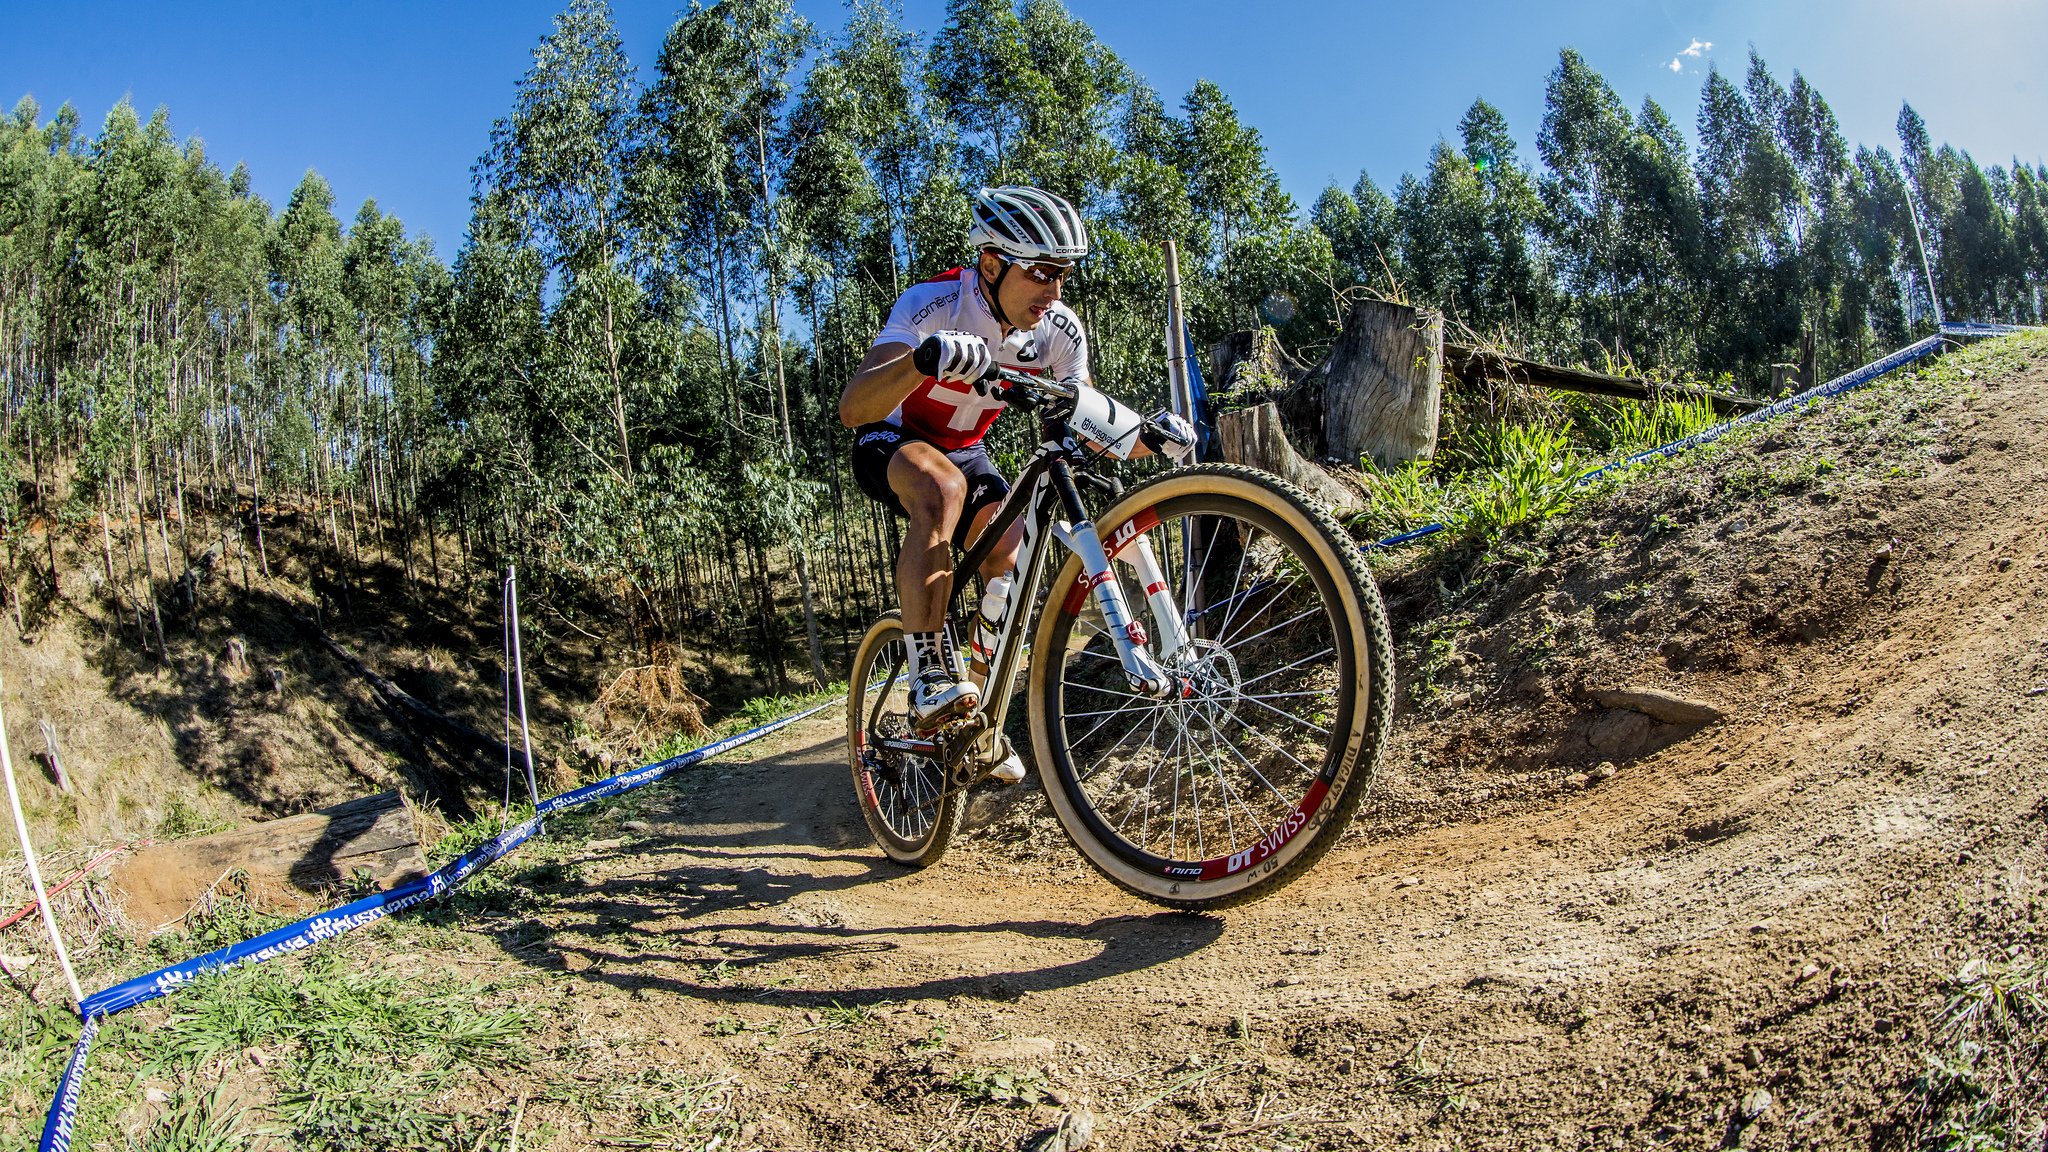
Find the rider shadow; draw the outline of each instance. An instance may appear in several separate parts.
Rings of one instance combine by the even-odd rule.
[[[512,944],[507,951],[538,968],[582,968],[578,976],[627,990],[666,991],[716,1002],[777,1003],[798,1007],[871,1005],[913,999],[963,997],[1001,1001],[1144,970],[1193,954],[1221,936],[1222,920],[1164,911],[1066,921],[1051,918],[858,927],[842,922],[833,896],[907,875],[872,846],[850,796],[812,794],[790,783],[792,764],[815,772],[819,755],[833,752],[830,741],[733,770],[719,785],[722,798],[741,797],[718,805],[718,822],[687,831],[659,832],[627,854],[661,846],[675,855],[660,871],[612,878],[590,888],[567,878],[546,899],[554,926],[542,950]],[[926,966],[942,953],[926,948],[901,951],[908,940],[950,938],[943,954],[1004,956],[1003,969],[890,981],[891,960],[910,955]],[[687,823],[703,794],[682,793],[670,799],[668,812],[642,810],[652,823]],[[1048,957],[1041,966],[1014,967],[1019,958]]]
[[[958,924],[857,927],[832,923],[717,920],[720,910],[759,910],[761,895],[798,895],[854,885],[786,884],[787,878],[733,877],[730,869],[715,874],[736,881],[732,892],[678,897],[667,915],[639,900],[591,906],[591,920],[558,926],[549,944],[562,957],[581,955],[593,965],[581,975],[626,991],[662,991],[722,1003],[777,1003],[800,1008],[871,1005],[910,1000],[963,998],[1004,1001],[1153,968],[1191,955],[1221,937],[1222,920],[1167,911],[1066,921],[1047,918]],[[845,965],[813,968],[803,962],[849,961],[857,973],[885,973],[910,938],[955,938],[945,951],[1008,956],[1001,970],[966,972],[920,980],[819,980],[821,971],[845,973]],[[622,935],[644,940],[650,933],[664,936],[672,945],[625,953],[617,947]],[[1015,958],[1073,952],[1078,945],[1084,954],[1033,967],[1015,967]],[[666,872],[661,878],[689,889],[706,871],[687,867]],[[702,928],[674,928],[676,918],[704,923]],[[920,949],[920,960],[928,963],[934,953]]]

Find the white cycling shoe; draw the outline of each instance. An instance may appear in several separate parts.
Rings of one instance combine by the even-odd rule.
[[[1005,785],[1013,785],[1022,781],[1026,773],[1025,767],[1020,757],[1005,738],[1002,742],[1003,757],[990,772],[990,779]]]
[[[972,710],[979,700],[978,690],[972,682],[957,681],[943,668],[929,667],[922,670],[908,688],[908,710],[913,727],[921,731],[929,731],[945,721]]]

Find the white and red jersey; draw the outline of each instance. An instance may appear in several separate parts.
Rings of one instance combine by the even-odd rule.
[[[973,283],[976,273],[956,267],[906,290],[895,304],[874,345],[900,344],[915,348],[928,336],[947,329],[982,336],[1001,366],[1061,380],[1087,376],[1087,345],[1078,317],[1062,302],[1054,301],[1033,329],[1016,331],[1005,341],[1001,325]],[[979,394],[969,385],[926,377],[885,420],[948,452],[978,443],[1006,404]]]

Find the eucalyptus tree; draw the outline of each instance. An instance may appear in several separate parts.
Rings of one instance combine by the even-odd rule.
[[[938,113],[959,127],[961,164],[966,181],[972,184],[997,184],[1011,181],[1013,153],[1026,143],[1030,108],[1053,98],[1047,78],[1033,71],[1023,23],[1011,0],[948,0],[945,22],[934,35],[925,75],[925,87]]]
[[[1538,138],[1538,152],[1548,172],[1540,184],[1548,242],[1556,256],[1563,289],[1580,336],[1582,353],[1599,347],[1624,352],[1631,323],[1621,253],[1624,236],[1623,213],[1627,193],[1622,154],[1633,124],[1615,93],[1575,50],[1566,48],[1547,82],[1545,112]]]
[[[1026,0],[1017,25],[1026,53],[1026,73],[1032,82],[1024,86],[1023,129],[1012,158],[1015,180],[1056,190],[1085,212],[1094,208],[1112,192],[1120,150],[1111,135],[1118,109],[1138,84],[1134,73],[1085,23],[1069,14],[1058,0]]]
[[[1333,184],[1325,189],[1311,210],[1311,223],[1328,237],[1346,283],[1373,286],[1384,294],[1396,294],[1408,280],[1401,244],[1401,231],[1394,201],[1363,171],[1349,192]]]
[[[1227,95],[1213,81],[1199,80],[1183,102],[1184,117],[1177,127],[1175,153],[1179,168],[1186,177],[1190,199],[1209,224],[1206,238],[1211,267],[1220,267],[1237,238],[1281,226],[1295,211],[1266,159],[1263,141],[1258,130],[1242,122]]]
[[[1702,288],[1706,258],[1706,240],[1699,185],[1679,131],[1656,101],[1646,97],[1635,117],[1632,131],[1621,141],[1622,233],[1616,256],[1624,278],[1634,298],[1635,346],[1653,363],[1678,365],[1697,363],[1696,331],[1705,300]]]
[[[1459,121],[1462,158],[1471,168],[1482,205],[1481,218],[1467,245],[1478,271],[1471,294],[1475,328],[1539,327],[1549,306],[1539,242],[1542,206],[1535,178],[1521,160],[1504,116],[1491,104],[1479,98]],[[1371,188],[1365,186],[1355,196],[1362,207],[1370,201]]]
[[[627,173],[638,130],[633,107],[634,73],[604,0],[573,0],[534,52],[532,65],[518,85],[512,114],[492,128],[490,149],[478,166],[478,184],[492,192],[547,261],[550,293],[559,301],[555,307],[570,328],[556,349],[580,379],[602,382],[608,395],[612,445],[604,462],[630,489],[634,467],[624,359],[629,327],[639,303],[638,286],[627,267],[631,220],[625,202]],[[579,434],[572,417],[563,427],[572,436]],[[597,338],[594,347],[579,338],[587,332]]]

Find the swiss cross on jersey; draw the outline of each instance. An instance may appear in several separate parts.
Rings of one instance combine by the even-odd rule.
[[[907,417],[914,407],[920,424],[936,424],[952,432],[969,433],[978,440],[1006,404],[992,397],[979,393],[969,385],[927,378],[926,383],[911,393],[900,410]]]
[[[931,334],[944,330],[967,332],[984,338],[998,363],[1012,369],[1064,379],[1087,375],[1086,343],[1077,317],[1062,301],[1053,303],[1033,329],[1015,331],[1005,340],[1002,327],[973,283],[974,273],[956,268],[908,289],[896,303],[875,343],[915,347]],[[948,452],[979,443],[1006,404],[979,393],[970,385],[925,378],[886,420]]]

